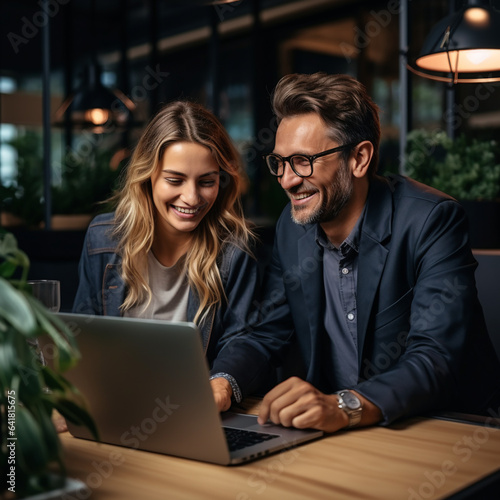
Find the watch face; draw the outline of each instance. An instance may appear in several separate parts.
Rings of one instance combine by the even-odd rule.
[[[361,407],[361,403],[358,397],[353,394],[352,392],[346,391],[341,394],[343,400],[346,406],[350,409],[357,409]]]

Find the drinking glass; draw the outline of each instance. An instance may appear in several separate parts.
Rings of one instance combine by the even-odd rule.
[[[31,289],[33,296],[52,312],[58,312],[60,308],[60,282],[57,280],[29,280],[27,283]]]
[[[41,302],[46,308],[52,312],[58,312],[60,308],[60,282],[57,280],[29,280],[27,283],[31,290],[33,296]],[[28,344],[32,346],[41,364],[46,366],[46,361],[40,347],[38,339],[34,338],[35,339],[28,339]],[[46,387],[44,390],[47,391]]]

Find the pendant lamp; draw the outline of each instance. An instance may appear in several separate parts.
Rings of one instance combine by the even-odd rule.
[[[101,82],[101,68],[95,60],[85,67],[81,84],[74,94],[70,95],[62,104],[56,112],[56,125],[62,126],[66,116],[74,129],[88,129],[95,133],[101,133],[115,130],[126,126],[135,105],[131,100],[120,91],[106,87]]]
[[[420,54],[415,63],[417,69],[408,64],[408,69],[423,77],[439,81],[454,83],[474,83],[500,81],[500,12],[494,8],[489,0],[467,0],[464,6],[458,12],[443,19],[435,25],[425,40]]]
[[[102,85],[101,76],[102,71],[97,59],[96,6],[96,0],[90,0],[90,30],[89,39],[91,43],[91,49],[90,62],[84,67],[82,80],[78,89],[67,97],[55,113],[55,126],[63,126],[69,123],[75,129],[86,129],[96,133],[112,132],[118,129],[125,128],[129,122],[136,105],[124,93],[116,89],[111,89]]]

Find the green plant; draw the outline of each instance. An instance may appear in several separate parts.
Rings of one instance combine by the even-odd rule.
[[[80,155],[66,154],[61,170],[61,184],[52,187],[53,200],[52,213],[57,214],[93,214],[99,211],[99,204],[109,198],[114,188],[120,173],[120,168],[111,169],[112,152],[108,150],[95,150],[92,154]]]
[[[121,170],[121,164],[111,167],[113,151],[94,146],[90,152],[72,151],[65,154],[59,171],[54,173],[52,189],[52,214],[94,214],[107,209],[99,204],[109,198],[114,189]],[[17,152],[17,176],[13,185],[0,184],[0,210],[20,217],[28,227],[37,227],[43,220],[43,165],[41,138],[38,132],[27,130],[9,142]]]
[[[43,220],[43,207],[42,203],[43,195],[43,185],[42,154],[41,138],[36,132],[28,130],[9,142],[13,146],[17,153],[17,177],[15,185],[1,185],[0,190],[1,210],[18,216],[29,226],[36,226]]]
[[[28,256],[17,247],[17,242],[12,234],[3,232],[0,236],[0,427],[1,431],[0,452],[0,467],[2,478],[2,494],[6,489],[8,498],[21,498],[26,495],[48,490],[60,485],[64,478],[65,471],[60,440],[51,417],[54,408],[68,420],[79,425],[85,425],[97,438],[97,429],[86,408],[83,396],[61,374],[77,362],[79,353],[72,333],[58,317],[50,312],[30,294],[26,282],[29,266]],[[52,368],[41,363],[34,339],[42,335],[49,335],[57,349]]]
[[[500,165],[499,146],[496,141],[471,139],[463,135],[453,140],[449,138],[444,131],[433,132],[425,130],[415,130],[408,133],[406,167],[407,175],[419,181],[434,187],[450,195],[459,200],[494,200],[500,198]]]

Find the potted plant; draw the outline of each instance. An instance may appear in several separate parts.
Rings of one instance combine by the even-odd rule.
[[[443,131],[418,130],[411,131],[408,135],[406,165],[406,172],[408,176],[442,191],[457,199],[464,207],[469,219],[471,243],[474,248],[500,248],[500,145],[494,140],[480,140],[462,135],[453,140]]]
[[[65,482],[65,471],[60,440],[52,418],[54,408],[68,420],[79,425],[84,425],[97,437],[96,427],[86,408],[83,396],[61,374],[77,362],[79,355],[73,335],[66,325],[32,296],[26,283],[29,266],[29,261],[25,253],[18,248],[14,235],[2,231],[0,236],[0,461],[3,495],[7,498],[24,498],[29,495],[60,488]],[[52,367],[42,365],[36,349],[36,343],[28,341],[47,334],[58,348]]]

